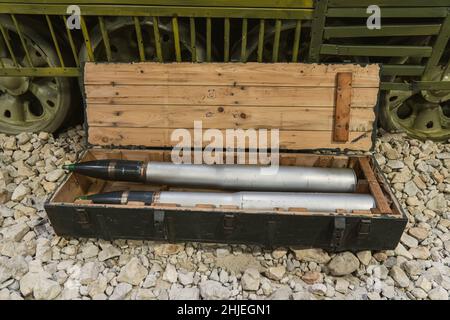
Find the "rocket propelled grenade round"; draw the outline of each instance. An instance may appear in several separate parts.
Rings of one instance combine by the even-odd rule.
[[[303,191],[312,192],[331,192],[350,193],[355,191],[357,183],[357,176],[352,168],[325,168],[315,167],[281,166],[276,169],[257,165],[209,165],[187,164],[176,164],[165,162],[148,162],[121,160],[98,160],[63,166],[63,168],[76,173],[100,179],[117,181],[138,182],[153,184],[162,184],[170,186],[184,186],[200,188],[209,188],[231,190],[268,191],[299,192]]]
[[[114,192],[81,197],[78,199],[89,200],[96,204],[120,204],[124,205],[130,202],[142,202],[147,205],[158,204],[176,204],[182,207],[195,207],[198,205],[212,205],[217,207],[224,206],[233,206],[243,210],[271,210],[278,208],[287,210],[291,208],[304,208],[309,211],[316,212],[334,212],[339,209],[349,211],[358,210],[365,211],[375,208],[375,200],[370,194],[363,194],[327,193],[301,193],[279,192],[243,192],[231,193],[209,192],[177,192],[167,191],[155,192],[133,191],[125,191],[123,192]]]

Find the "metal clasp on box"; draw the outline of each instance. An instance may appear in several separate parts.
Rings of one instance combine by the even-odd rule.
[[[160,210],[155,210],[153,214],[154,226],[154,235],[155,237],[164,239],[166,238],[165,223],[165,212]]]
[[[342,244],[345,232],[346,224],[346,218],[341,216],[338,216],[334,218],[334,227],[331,240],[330,246],[335,250],[340,248]]]
[[[227,237],[231,235],[234,231],[236,222],[235,223],[236,218],[234,214],[225,214],[223,218],[223,232],[225,237]]]
[[[85,208],[75,208],[76,213],[75,217],[76,221],[76,223],[82,226],[85,226],[90,224],[90,221],[88,213],[87,213]]]
[[[369,219],[363,219],[360,221],[357,238],[359,241],[368,239],[370,234],[371,228],[371,220]]]

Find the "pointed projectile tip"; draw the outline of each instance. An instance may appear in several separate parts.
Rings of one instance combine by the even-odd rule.
[[[75,170],[75,164],[69,164],[67,165],[63,165],[62,167],[64,170],[73,171]]]

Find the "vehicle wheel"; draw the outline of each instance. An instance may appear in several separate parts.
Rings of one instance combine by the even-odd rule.
[[[71,80],[63,77],[0,77],[0,131],[9,134],[15,134],[25,131],[35,132],[39,131],[54,132],[63,124],[69,113],[71,106]],[[25,22],[19,21],[25,42],[30,55],[31,61],[34,67],[56,67],[61,66],[53,45],[35,28]],[[23,67],[30,67],[13,22],[6,16],[0,16],[0,22],[9,36],[11,45],[18,64]],[[6,47],[3,37],[0,37],[0,56],[5,67],[15,67]]]
[[[405,132],[410,136],[420,139],[445,140],[450,138],[450,92],[446,91],[432,90],[426,90],[421,92],[403,91],[391,91],[386,93],[383,98],[386,107],[381,115],[383,123],[387,125],[387,129],[401,130]],[[446,74],[444,67],[438,67],[430,73],[426,80],[433,81],[449,81],[449,74]]]

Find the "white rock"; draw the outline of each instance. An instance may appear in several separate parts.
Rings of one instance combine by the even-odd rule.
[[[438,287],[433,289],[428,292],[428,296],[430,300],[448,300],[449,298],[448,292],[444,289],[442,287]]]
[[[116,257],[120,256],[121,252],[120,250],[115,247],[111,245],[108,245],[103,248],[103,249],[98,255],[98,259],[99,261],[103,261]]]
[[[171,286],[173,287],[169,290],[169,299],[172,300],[199,300],[200,294],[200,290],[197,288],[179,288],[175,286]]]
[[[403,234],[400,240],[401,240],[401,244],[402,243],[408,247],[411,248],[416,248],[418,245],[418,240],[412,237],[406,233],[403,233]]]
[[[31,137],[30,134],[26,133],[27,132],[22,132],[16,136],[18,145],[22,145],[30,141]]]
[[[112,300],[121,300],[125,299],[128,294],[132,290],[132,286],[130,284],[126,283],[119,283],[115,288],[109,299]]]
[[[60,294],[61,290],[61,286],[55,281],[48,279],[47,279],[40,277],[34,286],[33,291],[34,298],[38,300],[50,300],[55,298]]]
[[[273,292],[269,298],[271,300],[290,300],[292,296],[292,290],[291,288],[287,286],[284,286],[280,288]]]
[[[321,249],[297,249],[291,248],[291,249],[294,253],[297,260],[302,261],[321,263],[325,264],[329,262],[331,258],[330,257],[327,252]]]
[[[153,290],[149,289],[139,289],[137,292],[136,296],[136,300],[152,300],[156,299],[156,295],[154,294]]]
[[[137,285],[143,280],[144,280],[148,273],[147,269],[142,265],[138,258],[132,258],[121,270],[117,279],[120,282],[125,282],[133,285]]]
[[[314,294],[322,296],[326,294],[327,293],[327,289],[326,285],[325,285],[321,283],[315,283],[317,284],[313,284],[310,288],[310,292]]]
[[[3,235],[4,239],[8,240],[12,240],[17,242],[21,240],[30,229],[28,225],[25,223],[18,223],[11,226],[4,228],[0,231]]]
[[[50,172],[45,175],[45,179],[50,182],[55,182],[59,180],[65,173],[64,170],[60,169],[56,169]]]
[[[348,292],[349,282],[346,280],[342,278],[338,278],[336,279],[335,290],[341,293],[345,294]]]
[[[414,288],[411,292],[414,297],[418,299],[423,299],[427,298],[428,295],[423,289],[419,288]]]
[[[229,299],[231,295],[231,294],[230,290],[225,287],[219,282],[211,280],[206,280],[199,283],[200,292],[201,296],[205,299],[210,300],[220,300]]]
[[[410,282],[408,277],[405,273],[401,268],[397,266],[393,266],[389,274],[395,281],[400,287],[408,287]]]
[[[156,284],[158,277],[155,273],[149,273],[144,281],[143,285],[142,286],[143,288],[147,288],[154,287]],[[192,283],[193,279],[190,283],[186,283],[188,284]],[[183,284],[181,281],[180,282]]]
[[[11,198],[12,201],[16,201],[18,202],[22,200],[29,194],[31,190],[26,186],[22,184],[20,184],[15,188]]]
[[[165,256],[174,255],[179,253],[184,250],[184,244],[159,244],[154,246],[154,251],[155,255],[160,256]]]
[[[261,276],[260,278],[260,273],[257,269],[253,268],[250,268],[246,270],[241,278],[241,283],[243,290],[251,291],[255,291],[259,289],[260,282]]]
[[[357,256],[361,263],[365,265],[366,266],[368,266],[372,258],[372,256],[371,251],[365,250],[367,251],[361,251],[357,253]]]
[[[390,299],[394,298],[395,294],[395,288],[394,286],[385,285],[382,289],[382,295],[389,299]]]
[[[413,181],[410,181],[406,183],[404,188],[403,190],[408,196],[412,197],[416,195],[419,191],[419,190],[416,185]]]
[[[357,270],[360,264],[359,259],[349,252],[344,252],[338,254],[332,259],[328,265],[328,267],[332,275],[337,276],[341,276],[345,275],[350,274]]]
[[[447,208],[447,200],[446,200],[444,195],[442,194],[438,194],[438,195],[430,200],[426,203],[426,207],[431,210],[439,213],[443,213]]]
[[[86,262],[81,269],[79,279],[81,284],[86,285],[96,280],[99,274],[99,267],[97,263],[98,262]]]
[[[176,268],[172,264],[168,263],[165,270],[163,274],[163,280],[173,283],[177,282],[178,276],[178,274]]]
[[[407,250],[406,249],[400,242],[395,249],[395,254],[398,256],[400,256],[404,257],[408,259],[413,259],[413,257],[411,253]]]
[[[286,268],[282,265],[281,265],[274,267],[270,267],[265,271],[265,275],[270,279],[277,281],[281,280],[285,274],[286,272]]]
[[[182,285],[186,286],[192,284],[194,280],[194,272],[182,272],[178,273],[178,280]]]
[[[50,246],[50,240],[49,240],[45,238],[38,238],[36,242],[36,258],[42,261],[43,262],[47,262],[51,260],[52,256],[52,250]]]
[[[89,284],[88,287],[88,294],[93,298],[99,295],[104,293],[107,287],[107,279],[105,276],[101,275],[99,275],[97,279]]]
[[[85,246],[84,246],[82,250],[82,254],[85,259],[92,258],[97,256],[99,252],[99,248],[95,245],[93,244],[89,244]]]

